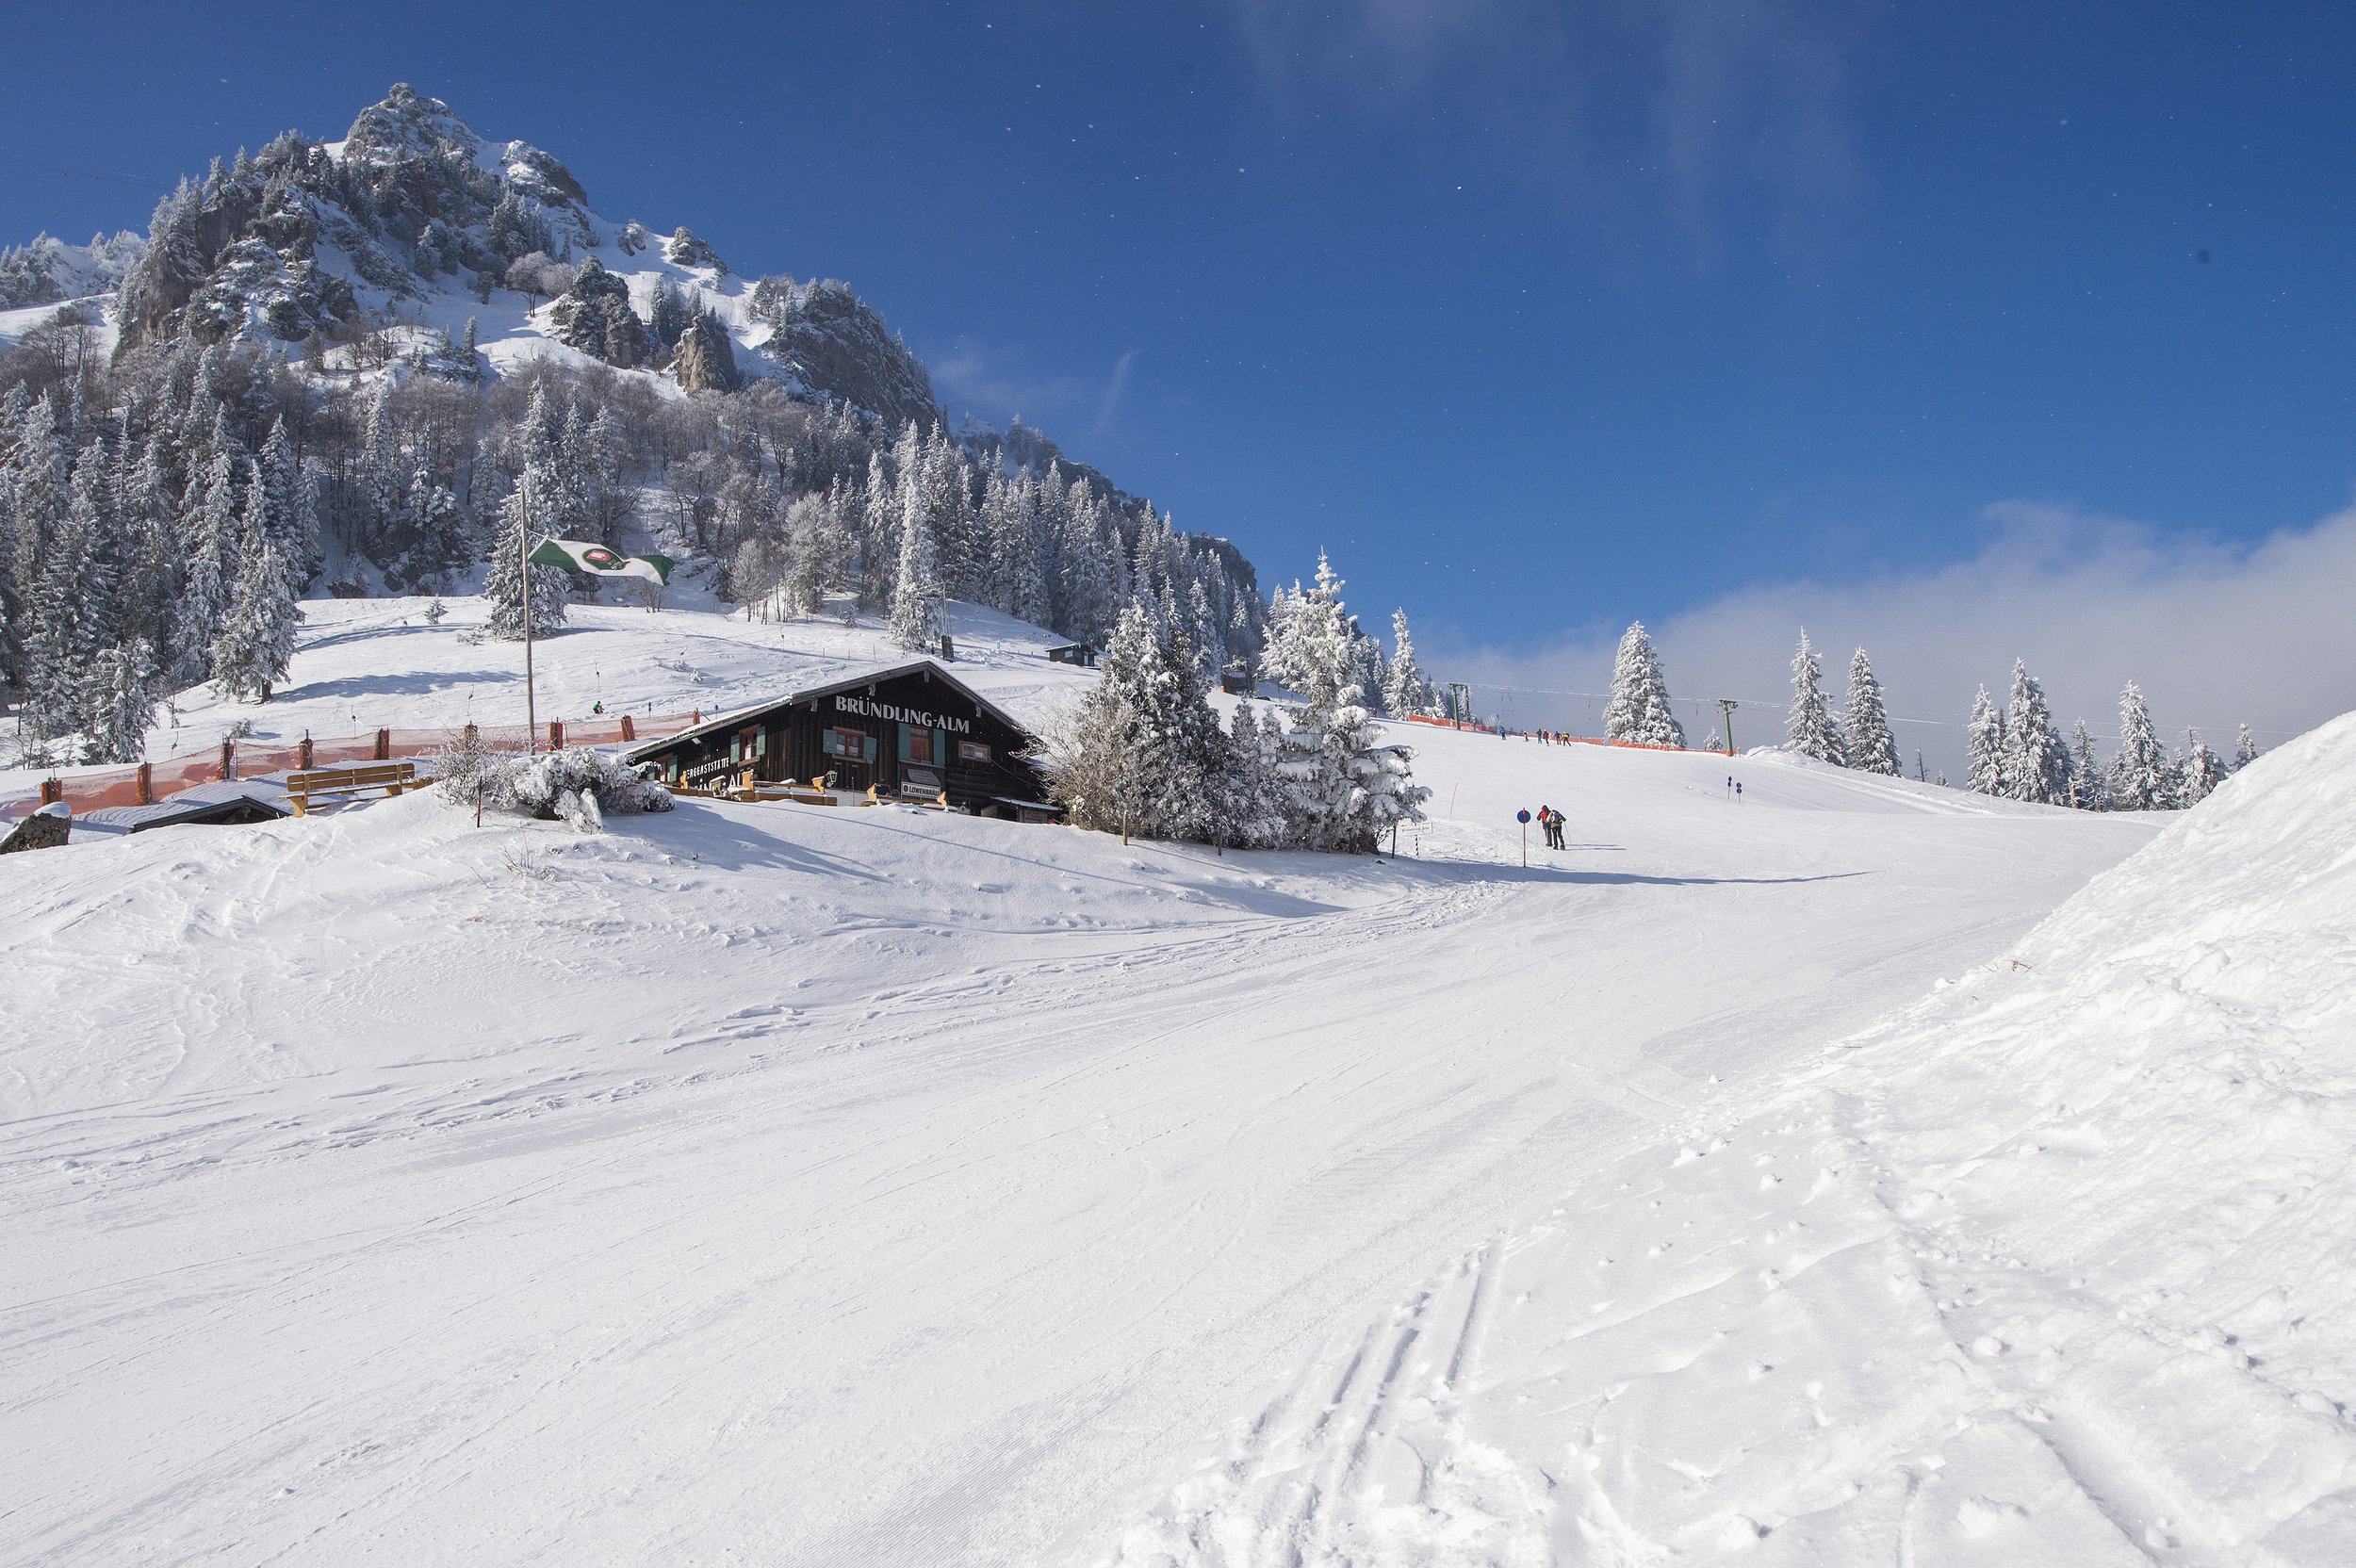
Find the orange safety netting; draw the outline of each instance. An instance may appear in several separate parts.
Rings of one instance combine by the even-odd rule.
[[[218,752],[175,758],[152,765],[151,791],[157,799],[197,784],[214,781],[221,777]]]
[[[300,745],[249,746],[240,743],[234,750],[234,763],[239,777],[254,777],[272,773],[299,769],[303,765]]]
[[[376,738],[371,735],[314,742],[312,747],[312,768],[319,768],[374,760],[376,757]]]
[[[60,797],[77,813],[111,807],[141,805],[138,769],[130,768],[78,776],[61,781]]]

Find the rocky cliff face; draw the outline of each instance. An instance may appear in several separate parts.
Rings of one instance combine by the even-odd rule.
[[[941,419],[927,370],[870,308],[841,282],[766,278],[750,286],[735,279],[711,244],[683,226],[663,238],[642,223],[608,224],[591,210],[583,186],[556,157],[523,141],[488,141],[443,102],[397,84],[383,101],[361,111],[340,142],[311,142],[293,132],[180,189],[159,205],[148,245],[120,248],[118,318],[125,349],[188,337],[209,343],[240,336],[291,344],[317,336],[331,344],[403,314],[404,304],[463,290],[487,304],[500,288],[557,296],[546,316],[549,337],[617,368],[673,375],[686,391],[728,390],[762,375],[812,400],[841,400],[895,426]],[[0,256],[0,284],[28,298],[56,295],[60,270],[50,245]]]
[[[648,331],[632,311],[628,285],[592,257],[581,265],[572,284],[551,307],[551,321],[558,339],[617,368],[632,369],[647,363],[652,343]]]
[[[676,347],[672,368],[679,388],[689,392],[735,390],[742,384],[730,338],[718,322],[709,316],[697,316],[682,332]]]
[[[811,398],[840,400],[879,416],[895,428],[910,420],[925,425],[942,419],[926,369],[886,327],[882,318],[838,280],[797,283],[788,277],[763,278],[752,293],[751,313],[772,330],[761,351],[786,373],[792,385]]]

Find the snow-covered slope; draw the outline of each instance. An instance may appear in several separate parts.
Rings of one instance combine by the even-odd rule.
[[[1415,728],[1436,820],[1386,858],[1228,854],[900,810],[689,805],[588,839],[408,799],[305,821],[114,839],[0,860],[11,918],[0,931],[0,1225],[10,1239],[0,1279],[0,1560],[1043,1562],[1109,1549],[1255,1392],[1489,1234],[1527,1235],[1566,1183],[1601,1203],[1628,1154],[1775,1092],[1791,1065],[2004,948],[2086,879],[2150,839],[2151,823],[2058,811],[1928,812],[1912,792],[1745,759],[1743,804],[1725,798],[1726,760],[1534,744]],[[511,698],[511,648],[431,640],[379,603],[311,626],[293,703],[368,697],[388,725],[451,710],[469,670]],[[571,694],[674,703],[694,683],[630,663],[696,624],[689,662],[727,689],[820,628],[598,611],[541,649]],[[973,673],[1001,693],[1070,675],[973,631]],[[1564,808],[1573,847],[1522,868],[1517,807]],[[1419,1357],[1384,1339],[1364,1363],[1376,1384],[1402,1390]],[[1244,1481],[1201,1518],[1256,1520]]]
[[[480,596],[450,596],[439,623],[427,620],[428,597],[306,600],[287,681],[266,705],[240,703],[202,685],[182,693],[150,730],[149,760],[216,754],[225,734],[245,733],[257,745],[371,734],[379,727],[457,730],[466,724],[519,726],[527,716],[522,645],[483,637],[488,603]],[[860,664],[890,664],[905,658],[874,615],[848,626],[829,617],[755,623],[708,608],[709,596],[685,588],[674,606],[656,612],[619,605],[574,605],[564,628],[534,644],[535,712],[540,721],[588,719],[600,702],[607,713],[663,714],[725,711]],[[1050,634],[981,607],[946,602],[942,624],[957,641],[959,677],[1017,712],[1037,715],[1075,694],[1093,677],[1045,659]],[[30,794],[46,776],[109,769],[0,769],[0,801]]]
[[[1474,1237],[1386,1309],[1336,1330],[1110,1558],[1126,1562],[1378,1564],[1750,1560],[1799,1564],[2317,1564],[2356,1562],[2356,716],[2262,759],[2134,858],[2094,881],[2007,954],[1834,1049],[1825,1064],[1734,1116],[1712,1116],[1580,1178],[1539,1221]]]

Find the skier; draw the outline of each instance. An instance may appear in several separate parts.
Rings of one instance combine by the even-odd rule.
[[[1549,825],[1552,846],[1559,850],[1567,848],[1563,834],[1564,815],[1557,809],[1550,812]]]

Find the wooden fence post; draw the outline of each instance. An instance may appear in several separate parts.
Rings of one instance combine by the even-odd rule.
[[[378,760],[390,760],[389,728],[381,728],[376,731],[375,739],[374,759]]]
[[[552,751],[564,750],[564,726],[562,720],[550,720],[548,726],[548,748]]]
[[[139,804],[142,806],[153,804],[155,799],[153,791],[152,763],[144,760],[139,766],[137,775],[138,795]]]
[[[464,727],[465,744],[471,750],[479,744],[479,730],[476,724],[470,721]]]
[[[236,778],[235,768],[234,740],[225,737],[221,743],[219,766],[220,776],[223,781]]]
[[[629,713],[625,712],[620,718],[621,737],[624,742],[632,742],[636,739],[632,718]]]
[[[313,741],[307,729],[299,745],[299,762],[300,768],[306,771],[312,769],[314,765]]]
[[[45,806],[58,803],[62,798],[62,783],[58,778],[52,777],[41,780],[40,784],[41,804]]]

